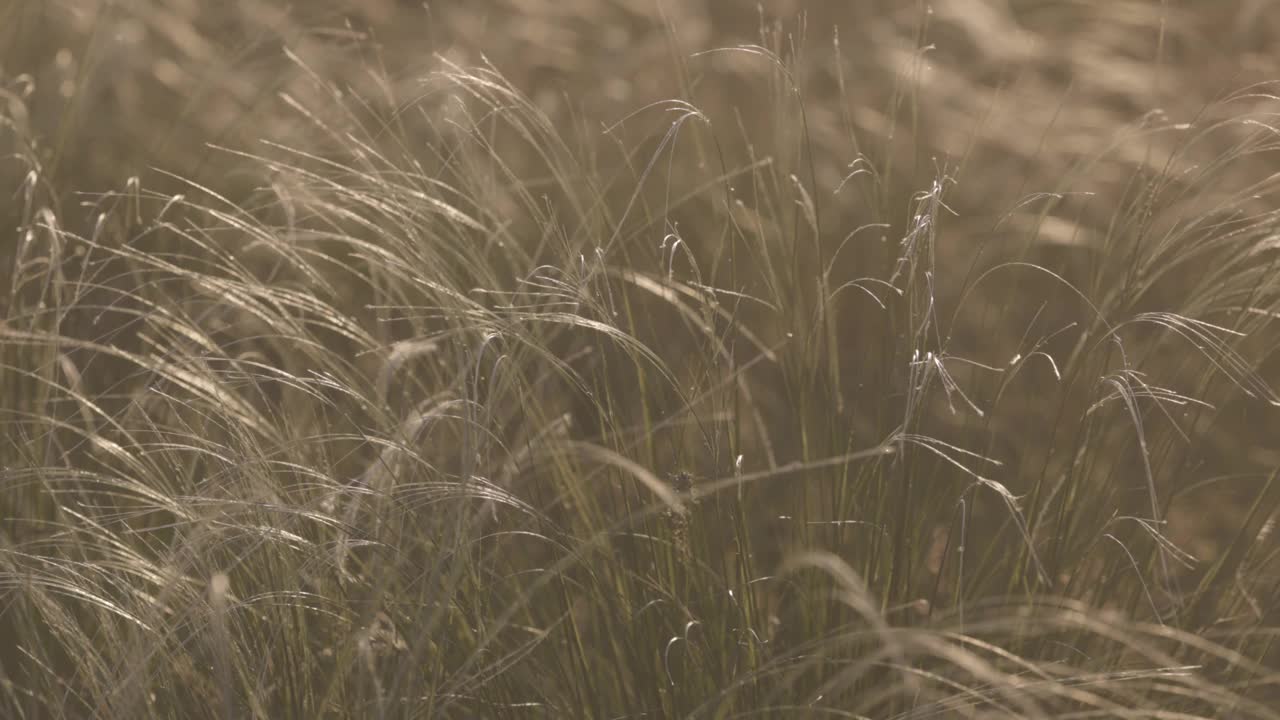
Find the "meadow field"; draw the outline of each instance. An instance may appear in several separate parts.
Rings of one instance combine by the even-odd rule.
[[[52,718],[1280,718],[1280,259],[1280,6],[1271,0],[235,0],[0,0],[0,718]]]

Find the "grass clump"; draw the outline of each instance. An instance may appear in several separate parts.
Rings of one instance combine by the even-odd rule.
[[[599,128],[488,64],[441,57],[416,85],[369,59],[359,84],[291,50],[273,127],[297,127],[296,143],[264,129],[261,144],[216,148],[235,179],[164,173],[84,194],[56,168],[22,92],[5,94],[15,218],[1,326],[0,605],[0,704],[11,717],[1249,717],[1277,717],[1276,455],[1263,430],[1276,416],[1273,319],[1280,307],[1275,270],[1275,89],[1249,84],[1179,118],[1145,110],[1101,132],[1088,118],[1122,116],[1149,85],[1119,87],[1031,145],[995,103],[960,132],[956,70],[929,52],[982,45],[963,14],[933,21],[880,8],[885,34],[856,54],[810,58],[802,32],[762,20],[753,42],[686,54],[680,17],[660,23],[679,90]],[[1167,28],[1152,52],[1177,54],[1177,16],[1136,14],[1114,31]],[[1022,99],[1051,96],[1047,66],[1009,55],[1042,73],[1009,90]],[[881,82],[860,98],[845,64],[879,67]],[[968,102],[995,100],[983,78],[964,78]],[[382,48],[352,24],[344,36],[376,58]],[[751,114],[723,98],[745,82]]]

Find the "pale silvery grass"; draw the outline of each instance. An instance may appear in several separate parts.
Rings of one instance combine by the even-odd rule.
[[[939,162],[921,176],[891,151],[858,154],[849,175],[823,181],[815,136],[832,115],[808,104],[802,60],[767,32],[761,42],[681,59],[683,70],[733,57],[771,89],[772,138],[689,97],[654,104],[597,134],[558,125],[495,68],[442,64],[414,95],[385,105],[344,91],[299,63],[321,103],[286,97],[320,142],[241,156],[265,178],[259,195],[235,200],[192,180],[179,197],[131,183],[92,200],[93,231],[66,228],[31,164],[4,327],[5,507],[14,508],[0,549],[5,709],[14,716],[450,716],[1275,717],[1273,521],[1280,483],[1247,479],[1248,505],[1232,541],[1209,563],[1180,545],[1167,519],[1178,497],[1213,479],[1218,414],[1239,406],[1265,414],[1277,398],[1265,374],[1276,304],[1271,177],[1241,184],[1234,168],[1273,151],[1266,86],[1229,96],[1186,125],[1148,119],[1113,141],[1134,176],[1113,196],[1084,195],[1091,181],[1113,188],[1114,156],[1084,161],[996,213],[982,232],[960,232],[951,200],[981,168]],[[1072,213],[1099,234],[1061,256],[1053,219]],[[957,245],[1002,234],[1014,222],[1021,248],[994,243],[976,258]],[[1198,146],[1231,148],[1206,164]]]

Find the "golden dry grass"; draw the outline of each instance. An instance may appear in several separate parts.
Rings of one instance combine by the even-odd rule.
[[[798,1],[361,2],[18,0],[0,9],[1,237],[0,635],[0,708],[13,717],[476,717],[1275,717],[1280,586],[1272,527],[1280,500],[1276,347],[1276,117],[1280,16],[1261,2]]]

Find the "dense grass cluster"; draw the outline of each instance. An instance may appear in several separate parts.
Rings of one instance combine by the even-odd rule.
[[[1208,13],[1151,3],[937,3],[814,3],[803,16],[724,3],[576,3],[573,12],[518,2],[408,10],[388,1],[298,15],[271,1],[215,11],[194,2],[14,3],[0,71],[0,221],[0,639],[0,715],[7,717],[558,717],[607,718],[1280,717],[1280,573],[1273,527],[1280,504],[1280,402],[1274,321],[1280,311],[1280,95],[1240,29],[1238,55],[1262,66],[1231,76],[1203,60]],[[33,36],[73,48],[42,59]]]

